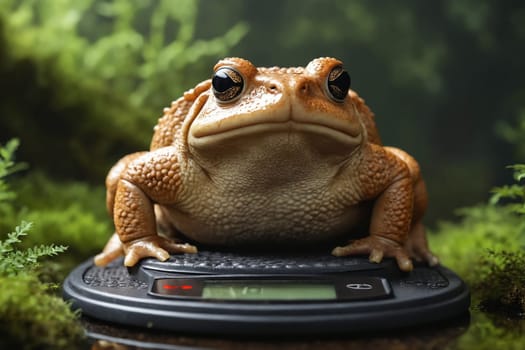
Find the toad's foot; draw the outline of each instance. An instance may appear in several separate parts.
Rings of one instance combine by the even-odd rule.
[[[95,256],[94,261],[95,265],[100,266],[105,266],[112,261],[124,254],[123,247],[118,235],[114,233],[105,246],[102,252]]]
[[[406,249],[410,252],[410,256],[414,257],[416,261],[421,262],[425,262],[430,266],[436,266],[440,264],[439,259],[439,258],[432,253],[428,248],[420,248],[422,247],[408,245]]]
[[[410,254],[410,256],[414,258],[418,261],[422,261],[426,262],[430,266],[435,266],[439,264],[439,259],[429,249],[427,241],[424,227],[420,222],[414,225],[405,246],[405,247]]]
[[[97,266],[104,266],[121,255],[125,255],[124,266],[134,266],[140,259],[148,257],[154,257],[161,261],[167,260],[171,253],[196,253],[198,249],[194,246],[189,244],[181,244],[167,238],[158,236],[150,236],[130,242],[122,243],[117,234],[114,234],[102,252],[95,257],[94,261]]]
[[[380,263],[384,257],[395,257],[400,270],[408,272],[413,269],[413,264],[406,249],[397,242],[394,241],[387,238],[376,236],[368,236],[368,237],[354,241],[345,246],[333,248],[332,254],[336,256],[341,256],[356,255],[369,254],[369,262]]]
[[[135,265],[140,259],[148,257],[154,257],[161,261],[164,261],[168,259],[170,255],[169,253],[196,253],[198,249],[194,246],[186,243],[186,244],[177,243],[167,238],[159,236],[149,236],[134,241],[123,244],[125,253],[124,265],[130,267]]]

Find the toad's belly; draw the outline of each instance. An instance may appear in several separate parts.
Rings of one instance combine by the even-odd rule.
[[[159,207],[157,211],[161,226],[170,227],[198,243],[216,245],[249,245],[269,243],[304,244],[326,241],[350,235],[351,231],[360,225],[366,227],[368,220],[368,208],[363,205],[357,205],[346,207],[329,197],[325,198],[312,195],[297,198],[282,196],[251,195],[247,197],[242,196],[204,201],[201,205],[187,206],[182,211],[175,207]]]

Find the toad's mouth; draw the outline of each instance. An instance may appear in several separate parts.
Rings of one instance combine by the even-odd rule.
[[[332,140],[342,144],[353,145],[361,143],[362,139],[362,134],[350,128],[339,125],[319,123],[318,122],[291,120],[271,122],[264,122],[226,127],[208,128],[193,128],[190,132],[193,143],[200,144],[214,143],[217,141],[240,137],[253,136],[258,134],[279,133],[301,133],[310,134]]]

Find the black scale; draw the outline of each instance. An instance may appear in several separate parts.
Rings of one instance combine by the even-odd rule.
[[[265,255],[202,251],[196,254],[173,255],[164,263],[151,258],[142,260],[136,267],[126,268],[120,259],[103,268],[94,266],[90,260],[77,267],[66,279],[63,289],[65,299],[71,301],[74,308],[80,308],[84,314],[95,318],[120,324],[181,332],[240,335],[251,334],[328,334],[403,328],[452,318],[466,313],[470,303],[469,291],[463,281],[450,270],[442,266],[432,268],[419,264],[409,273],[400,272],[394,259],[386,259],[380,264],[373,264],[360,257],[338,257],[308,253]]]

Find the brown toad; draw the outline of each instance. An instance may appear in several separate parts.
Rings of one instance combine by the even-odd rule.
[[[206,245],[237,246],[260,245],[269,250],[278,245],[303,245],[345,238],[351,242],[332,251],[337,256],[368,254],[370,261],[379,262],[385,257],[395,257],[401,270],[409,271],[413,268],[411,257],[436,265],[438,259],[428,250],[422,218],[427,206],[427,193],[417,162],[402,150],[383,146],[375,126],[373,114],[358,95],[350,89],[350,77],[338,59],[318,57],[303,68],[258,68],[248,61],[240,58],[227,58],[215,65],[212,79],[200,83],[166,108],[155,129],[149,152],[134,153],[123,158],[112,168],[107,177],[107,207],[114,220],[116,232],[95,260],[97,265],[104,265],[125,253],[125,265],[132,266],[145,256],[166,260],[171,252],[196,252],[196,247],[158,235],[157,229]],[[365,231],[356,236],[354,231],[363,227]]]

